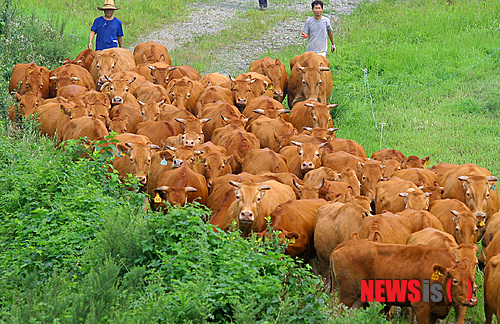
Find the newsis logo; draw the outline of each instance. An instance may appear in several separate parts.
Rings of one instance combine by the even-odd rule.
[[[427,279],[422,281],[416,279],[406,280],[361,280],[361,302],[401,303],[422,301],[425,302],[439,302],[443,301],[445,292],[449,302],[452,302],[451,290],[452,278],[450,278],[447,283],[445,289],[441,284],[436,282],[431,284],[430,280]],[[471,281],[467,277],[468,289],[468,296],[467,301],[471,300],[473,291]],[[444,274],[436,270],[431,279],[436,281]]]

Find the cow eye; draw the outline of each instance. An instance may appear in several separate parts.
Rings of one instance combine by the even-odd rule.
[[[257,202],[260,202],[261,198],[262,197],[258,197],[257,200]]]
[[[129,90],[129,88],[127,88],[126,87],[125,92],[128,92]]]
[[[153,77],[153,82],[156,83],[156,78]]]
[[[95,66],[99,69],[100,69],[100,65],[98,64]]]
[[[305,86],[306,82],[305,80],[304,80],[302,80],[302,84],[304,84]]]
[[[109,89],[111,91],[115,90],[114,89],[114,87],[110,86]]]
[[[206,163],[204,163],[204,167],[207,168],[208,168],[208,164]]]
[[[135,162],[134,161],[132,157],[130,159],[131,163]]]
[[[173,91],[171,94],[171,95],[174,99],[175,97],[175,95]]]
[[[452,283],[453,281],[453,285],[458,285],[460,283],[458,279],[453,279]]]
[[[321,79],[318,83],[319,86],[322,82]]]
[[[362,179],[362,181],[366,181],[366,178],[363,174]]]
[[[146,163],[149,164],[150,164],[151,160],[151,158],[149,158]]]
[[[190,97],[190,93],[188,93],[186,97],[188,100]]]
[[[111,67],[112,71],[115,67],[115,65],[112,65]]]
[[[239,195],[235,195],[236,199],[240,200],[241,196]]]

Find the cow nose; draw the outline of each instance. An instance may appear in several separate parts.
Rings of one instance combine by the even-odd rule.
[[[475,216],[476,218],[480,217],[481,218],[485,218],[486,216],[487,215],[483,212],[475,212]]]
[[[314,168],[314,164],[310,161],[304,161],[301,168],[304,170],[309,170]]]
[[[279,97],[283,95],[283,92],[281,91],[274,91],[274,95],[275,97]]]
[[[114,97],[112,101],[113,104],[119,104],[123,103],[123,98],[119,97]]]
[[[183,160],[177,160],[177,159],[173,161],[173,165],[172,166],[173,168],[177,168],[181,166],[184,162]]]
[[[245,210],[240,213],[240,221],[249,222],[254,220],[254,215],[252,211]]]
[[[475,295],[477,291],[477,286],[475,283],[472,290]]]
[[[136,177],[142,185],[145,185],[147,181],[147,180],[146,176],[138,176]]]
[[[211,188],[213,183],[212,180],[209,180],[207,184],[207,187],[210,188]]]
[[[188,147],[193,147],[195,145],[195,141],[193,140],[186,140],[185,142],[185,146]]]
[[[242,105],[246,104],[246,98],[238,98],[237,101],[238,104]]]

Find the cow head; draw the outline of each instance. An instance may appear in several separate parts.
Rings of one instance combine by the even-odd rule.
[[[27,92],[40,92],[44,86],[43,79],[43,73],[44,73],[42,68],[38,67],[33,63],[31,64],[26,68],[25,73],[25,82],[27,90]]]
[[[385,158],[382,163],[384,166],[383,173],[383,177],[386,178],[390,178],[396,171],[401,170],[401,162],[396,158]]]
[[[417,156],[410,156],[404,160],[401,164],[402,164],[402,168],[406,169],[413,168],[423,168],[427,166],[429,164],[430,158],[429,156],[426,157],[421,159]]]
[[[332,128],[334,127],[328,128],[312,127],[304,126],[303,129],[302,134],[311,135],[309,136],[324,138],[322,139],[329,140],[333,140],[337,137],[335,131],[339,130],[339,128]]]
[[[292,141],[291,143],[297,146],[297,155],[298,153],[300,167],[302,174],[305,174],[311,170],[315,169],[321,166],[321,159],[320,148],[327,144],[325,143],[320,144],[304,143]]]
[[[212,153],[205,157],[203,165],[202,175],[204,175],[206,179],[208,188],[211,188],[214,179],[225,174],[233,172],[231,168],[230,163],[232,156],[226,157],[218,153]]]
[[[375,194],[376,190],[376,184],[383,179],[382,173],[384,168],[382,164],[372,163],[360,163],[359,165],[360,167],[361,181],[361,194],[367,195],[368,190]]]
[[[478,231],[477,220],[470,211],[462,211],[450,210],[450,215],[455,226],[455,231],[454,236],[458,244],[466,243],[475,244],[477,241],[477,233]]]
[[[338,106],[337,104],[331,104],[327,105],[314,101],[309,100],[303,103],[308,110],[309,126],[313,127],[324,128],[326,129],[332,126],[332,119],[330,113],[331,109]]]
[[[319,184],[315,185],[308,185],[307,183],[303,183],[301,184],[294,179],[292,180],[294,187],[298,190],[294,190],[297,197],[297,199],[315,199],[319,198],[319,191],[324,184],[325,180],[324,178]]]
[[[190,192],[196,192],[197,190],[196,188],[188,186],[186,187],[174,187],[162,186],[154,189],[154,194],[159,196],[161,200],[161,204],[164,204],[165,201],[173,206],[183,206],[188,203],[189,195]]]
[[[355,171],[351,168],[347,168],[340,173],[338,173],[338,181],[344,182],[345,183],[352,187],[354,196],[359,196],[360,192],[361,184],[358,179]]]
[[[157,116],[160,114],[160,106],[165,103],[167,99],[164,99],[160,101],[155,103],[156,102],[145,103],[141,101],[138,101],[141,107],[142,117],[143,115],[143,121],[155,121]]]
[[[115,67],[118,62],[119,58],[117,54],[113,53],[114,54],[100,52],[102,53],[98,53],[94,60],[97,71],[97,87],[99,90],[106,81],[105,75],[110,76],[115,72]]]
[[[465,203],[477,217],[485,218],[486,216],[485,212],[486,210],[487,201],[490,195],[490,191],[492,188],[491,182],[495,182],[498,181],[498,178],[494,176],[485,176],[474,175],[470,176],[461,176],[457,179],[462,182],[463,187],[465,195]]]
[[[282,102],[284,98],[284,90],[282,87],[283,78],[286,78],[287,76],[283,74],[282,64],[278,58],[274,61],[270,61],[262,60],[261,63],[261,69],[267,77],[271,80],[273,88],[273,98],[278,101]]]
[[[104,92],[109,94],[109,96],[112,105],[122,104],[125,103],[130,89],[130,84],[136,80],[136,76],[129,80],[118,79],[114,80],[110,79],[107,75],[104,75],[106,82],[101,85],[100,91]]]
[[[255,82],[255,79],[246,79],[242,80],[236,79],[231,78],[231,89],[233,93],[233,99],[235,104],[239,109],[243,109],[246,105],[248,100],[250,99],[250,95],[252,90],[252,83]]]
[[[181,79],[175,79],[170,82],[169,87],[169,97],[173,105],[179,108],[187,109],[188,102],[191,97],[191,93],[193,88],[193,82],[185,77]]]
[[[57,93],[57,90],[65,86],[70,85],[76,84],[76,83],[81,80],[73,73],[69,74],[68,73],[64,71],[59,74],[54,75],[50,77],[50,80],[53,84],[50,89],[54,89],[54,93]]]
[[[430,193],[424,193],[421,189],[410,188],[405,192],[399,193],[399,196],[404,198],[405,209],[422,210],[428,210],[429,206],[429,199]]]
[[[148,68],[150,69],[150,73],[153,79],[153,83],[160,85],[166,88],[168,83],[168,75],[167,77],[169,65],[163,64],[163,66],[153,65],[149,65]]]
[[[320,88],[322,81],[321,76],[322,78],[322,72],[331,70],[327,67],[322,66],[318,67],[306,67],[296,64],[297,68],[302,80],[302,92],[307,100],[318,101],[320,93]]]
[[[15,92],[15,100],[19,102],[18,107],[16,113],[16,108],[10,110],[14,111],[14,115],[10,118],[13,120],[19,120],[20,116],[29,116],[33,114],[38,106],[43,102],[42,96],[42,92],[28,92],[23,95],[19,95],[19,93]]]
[[[204,153],[203,151],[196,151],[189,147],[182,147],[178,148],[167,146],[165,148],[171,151],[172,161],[172,168],[174,169],[180,167],[185,163],[191,169],[195,162],[202,159],[198,156]]]
[[[119,134],[128,132],[127,131],[128,127],[130,120],[128,116],[123,117],[125,118],[119,117],[114,117],[108,124],[108,129],[109,131],[113,131]]]
[[[470,300],[467,299],[470,293],[469,286],[475,287],[475,278],[471,276],[468,267],[471,266],[467,260],[446,268],[437,264],[433,266],[433,272],[439,274],[439,282],[445,287],[451,279],[450,290],[453,306],[463,306],[472,307],[477,305],[477,299],[474,295],[474,289],[473,287]]]
[[[235,181],[231,181],[229,183],[235,187],[235,194],[237,202],[237,214],[238,212],[237,222],[240,229],[244,232],[248,232],[248,230],[252,225],[258,212],[258,206],[266,191],[271,189],[271,187],[266,185],[262,185],[253,183],[239,183]]]
[[[126,155],[123,157],[117,157],[131,160],[130,161],[130,166],[129,173],[138,180],[141,185],[145,185],[147,181],[147,175],[151,161],[152,149],[159,149],[159,146],[152,144],[144,145],[146,144],[135,144],[126,142],[125,144],[119,143],[117,145],[117,149]]]

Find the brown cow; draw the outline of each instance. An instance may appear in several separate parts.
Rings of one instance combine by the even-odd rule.
[[[27,117],[33,115],[38,106],[42,104],[42,92],[28,92],[23,95],[19,95],[19,93],[15,92],[15,97],[18,102],[18,105],[14,104],[11,105],[8,111],[8,116],[12,122],[16,122],[21,121],[21,116]]]
[[[137,107],[134,103],[126,103],[115,105],[111,110],[109,114],[109,118],[113,121],[117,117],[122,119],[126,124],[126,128],[127,132],[131,133],[135,133],[136,131],[137,124],[143,122],[143,118],[139,103],[137,103]],[[111,125],[110,126],[111,129],[115,130]]]
[[[100,91],[108,94],[112,105],[116,105],[120,104],[127,103],[131,104],[139,108],[139,104],[137,100],[130,91],[131,85],[136,79],[134,76],[132,79],[112,79],[106,75],[104,75],[106,82],[100,87]]]
[[[382,165],[384,166],[383,171],[383,177],[385,178],[389,178],[393,176],[396,171],[401,170],[401,162],[396,158],[387,158],[382,160]]]
[[[196,104],[204,89],[203,85],[198,81],[193,80],[187,77],[183,77],[178,79],[174,79],[169,82],[166,88],[168,94],[171,102],[173,105],[179,108],[183,108],[188,110],[195,115],[197,115]]]
[[[153,41],[148,41],[150,42],[140,43],[135,46],[133,54],[134,56],[135,64],[138,65],[142,63],[149,63],[164,62],[170,65],[171,63],[171,59],[168,52],[167,48],[165,46]]]
[[[296,142],[291,142],[296,146],[287,146],[280,150],[280,154],[281,154],[286,158],[288,169],[297,176],[302,179],[304,175],[308,172],[321,166],[321,159],[320,148],[324,146],[327,143],[319,144],[304,143]]]
[[[168,83],[167,79],[167,75],[169,70],[170,65],[164,62],[156,62],[158,63],[146,64],[141,64],[137,66],[134,70],[143,76],[149,81],[155,84],[160,85],[166,88]]]
[[[410,222],[412,226],[412,232],[416,232],[421,230],[425,228],[432,228],[437,229],[441,231],[444,231],[443,225],[436,216],[432,215],[429,211],[425,210],[420,210],[406,209],[397,213],[398,216],[406,217]]]
[[[319,193],[319,197],[328,200],[326,201],[339,202],[346,203],[353,195],[353,188],[347,184],[343,182],[337,181],[331,181],[325,180],[323,185],[320,189]]]
[[[58,88],[57,92],[57,96],[66,98],[70,99],[72,98],[79,97],[84,93],[88,91],[89,90],[85,87],[79,85],[73,84],[69,84],[71,85],[66,85]]]
[[[411,245],[422,244],[445,248],[451,252],[459,262],[468,263],[469,265],[469,274],[471,277],[475,277],[476,264],[477,264],[476,250],[471,244],[464,244],[458,245],[450,234],[433,228],[428,228],[412,234],[407,241],[407,245]],[[455,305],[455,323],[459,323],[463,324],[466,316],[466,307]],[[474,291],[478,288],[474,286]]]
[[[64,86],[74,84],[82,86],[89,90],[91,90],[95,88],[92,76],[88,70],[79,65],[71,64],[66,64],[68,65],[63,65],[55,69],[50,72],[50,84],[49,88],[51,97],[55,97],[59,93],[58,89]]]
[[[457,263],[455,256],[445,248],[423,245],[410,246],[395,244],[383,244],[361,240],[346,241],[338,246],[331,256],[330,260],[339,289],[339,299],[345,306],[356,308],[361,306],[361,285],[363,280],[389,280],[393,279],[400,280],[419,280],[420,284],[419,290],[421,298],[417,301],[410,302],[406,294],[403,302],[396,302],[382,292],[382,296],[387,297],[387,303],[391,305],[406,306],[411,306],[415,312],[417,323],[435,323],[438,318],[446,318],[452,306],[463,306],[472,307],[477,304],[477,298],[470,292],[469,285],[475,285],[475,278],[470,273],[469,269],[472,265],[467,261]],[[438,302],[430,301],[425,301],[422,295],[424,280],[430,280],[441,285],[443,296],[442,300]],[[448,286],[451,300],[445,297],[444,287]],[[448,285],[449,281],[454,284]]]
[[[500,234],[496,233],[491,240],[486,248],[483,247],[484,260],[486,263],[495,255],[499,252],[500,252]]]
[[[377,214],[381,213],[384,211],[389,211],[395,213],[408,209],[419,210],[427,210],[429,206],[429,201],[428,196],[431,195],[425,193],[412,182],[397,177],[393,177],[386,181],[381,181],[376,184],[375,205]]]
[[[440,180],[443,174],[450,170],[455,168],[459,166],[460,165],[454,164],[444,163],[440,163],[438,164],[433,166],[428,169],[432,171],[438,176],[439,181]]]
[[[289,255],[293,258],[301,258],[306,262],[314,256],[314,243],[313,238],[316,215],[319,208],[328,203],[322,199],[308,199],[306,200],[290,200],[281,204],[275,208],[271,215],[270,228],[258,234],[262,236],[269,236],[271,231],[279,231],[278,238],[286,245],[285,254]]]
[[[241,230],[243,236],[245,237],[251,234],[251,232],[261,232],[265,230],[266,226],[266,222],[265,218],[280,204],[287,201],[295,198],[295,194],[290,187],[273,180],[260,183],[240,183],[233,181],[229,181],[235,188],[235,194],[236,200],[228,208],[223,221],[218,225],[221,229],[226,230],[230,228],[232,223],[236,220],[236,227]]]
[[[371,157],[373,159],[382,162],[386,159],[392,159],[392,158],[396,159],[400,162],[402,162],[406,160],[406,156],[401,152],[393,149],[383,149],[381,150],[373,153]]]
[[[426,167],[429,163],[430,157],[428,156],[424,158],[420,158],[417,156],[408,156],[402,163],[402,167],[403,169],[408,168],[422,168]]]
[[[231,159],[231,166],[235,174],[241,171],[241,164],[248,151],[260,148],[260,143],[256,136],[243,130],[237,129],[223,135],[220,139],[216,144],[221,146],[225,148],[227,152],[231,152],[235,155],[235,159]]]
[[[297,102],[307,100],[311,100],[326,104],[332,93],[333,85],[333,80],[332,73],[329,68],[329,61],[324,57],[313,52],[307,52],[293,58],[290,62],[291,71],[288,82],[288,103],[289,107],[294,107]]]
[[[90,72],[94,80],[96,86],[96,90],[100,89],[102,85],[106,82],[105,75],[110,76],[115,72],[126,71],[133,71],[135,67],[135,63],[133,55],[128,49],[120,48],[112,48],[106,49],[97,52],[96,56],[90,68]]]
[[[165,99],[162,100],[158,102],[149,102],[147,103],[140,101],[137,102],[141,105],[140,106],[143,117],[143,121],[147,122],[151,122],[156,120],[156,119],[160,113],[161,108],[160,107],[164,102],[165,104]]]
[[[338,180],[338,173],[333,170],[330,168],[322,166],[322,167],[317,168],[308,172],[303,178],[304,182],[310,185],[312,185],[318,183],[323,179],[325,180],[336,181]]]
[[[493,175],[486,169],[473,164],[464,164],[450,170],[443,175],[440,183],[445,189],[442,198],[455,198],[465,203],[477,217],[485,217],[499,211],[499,195],[495,183],[499,179]]]
[[[404,180],[412,181],[416,186],[439,186],[438,178],[435,173],[427,169],[417,168],[409,168],[405,169],[402,169],[394,173],[393,176],[398,177]]]
[[[189,129],[194,123],[197,131],[202,132],[202,125],[199,120],[191,113],[185,109],[178,108],[170,104],[164,104],[160,106],[161,112],[156,118],[157,121],[167,121],[171,123],[175,128],[177,134],[185,132],[187,126]]]
[[[123,181],[128,178],[128,174],[137,179],[141,185],[145,185],[147,182],[148,171],[151,160],[152,150],[161,148],[157,145],[152,144],[148,137],[129,133],[116,135],[113,139],[120,141],[116,145],[118,152],[113,162],[113,166],[118,172],[119,179]]]
[[[169,122],[163,121],[149,121],[147,122],[142,122],[137,124],[136,128],[136,132],[138,135],[142,135],[146,136],[150,139],[152,143],[159,146],[163,146],[166,142],[167,138],[175,134],[175,130],[173,126]]]
[[[225,102],[231,105],[233,104],[233,99],[231,90],[227,88],[222,87],[218,85],[214,85],[216,86],[212,86],[205,88],[201,95],[200,95],[196,104],[195,110],[199,113],[203,106],[207,104],[216,102],[220,100]]]
[[[489,215],[487,222],[486,221],[485,231],[483,236],[481,240],[483,249],[488,246],[493,237],[500,229],[500,212],[498,212],[490,216]]]
[[[362,176],[359,170],[361,170],[361,163],[364,163],[364,159],[358,156],[342,151],[338,152],[335,152],[322,155],[322,165],[338,172],[341,172],[346,169],[350,168],[357,171],[358,179]],[[378,167],[382,170],[381,166]]]
[[[94,50],[90,49],[86,49],[79,53],[75,59],[76,60],[71,60],[68,58],[65,59],[62,64],[64,65],[67,64],[74,64],[79,65],[86,69],[86,70],[90,71],[90,67],[97,53]]]
[[[103,139],[105,135],[109,135],[108,131],[105,124],[100,120],[93,117],[79,117],[81,118],[76,118],[69,121],[66,127],[63,137],[63,141],[67,141],[69,139],[77,139],[82,137],[86,137],[91,140]]]
[[[85,108],[76,106],[72,103],[45,103],[38,107],[35,112],[38,114],[38,120],[40,124],[41,133],[55,138],[57,132],[59,142],[62,141],[67,125],[71,119],[75,119],[84,116],[88,116],[88,112]]]
[[[330,111],[331,109],[339,106],[335,104],[329,104],[329,105],[311,100],[307,100],[303,102],[299,102],[293,106],[291,112],[285,119],[294,125],[295,129],[301,130],[305,127],[316,127],[328,129],[333,127],[332,116],[331,118]]]
[[[162,101],[167,104],[170,104],[171,102],[170,98],[167,92],[163,86],[157,85],[149,81],[144,81],[133,91],[133,95],[140,101],[148,103],[154,102],[158,102]]]
[[[207,187],[211,189],[214,179],[221,176],[233,172],[229,163],[232,156],[226,156],[219,152],[214,152],[207,154],[204,150],[204,152],[201,163],[196,164],[195,171],[206,177]]]
[[[251,79],[251,91],[249,97],[246,99],[250,100],[253,98],[264,95],[268,96],[273,99],[272,81],[266,76],[262,74],[255,72],[246,72],[248,73],[243,73],[239,75],[234,78],[236,80],[246,80]]]
[[[230,78],[226,75],[218,72],[213,72],[215,73],[208,73],[203,76],[199,81],[202,82],[203,86],[206,88],[213,86],[219,85],[230,82]]]
[[[162,209],[165,214],[168,210],[166,203],[168,203],[174,206],[181,206],[196,201],[202,204],[206,205],[208,194],[208,190],[205,178],[201,175],[191,170],[187,164],[184,164],[177,168],[160,173],[155,179],[151,179],[156,188],[152,192],[148,192],[153,199],[151,203],[153,211],[154,210]]]
[[[9,93],[17,92],[22,95],[28,92],[42,92],[42,98],[49,98],[49,83],[50,71],[45,67],[38,66],[34,63],[25,64],[19,63],[14,66],[9,84]]]
[[[484,218],[476,218],[467,206],[462,202],[456,199],[443,199],[434,201],[429,207],[429,212],[436,216],[442,223],[444,231],[454,236],[458,244],[467,243],[476,244],[477,240],[478,227],[484,226]]]
[[[227,125],[214,129],[214,130],[211,137],[211,141],[215,143],[218,143],[222,137],[223,136],[228,133],[234,130],[240,130],[244,131],[245,127],[248,122],[250,118],[238,119],[227,119],[225,116],[221,116],[221,117]]]
[[[165,81],[168,83],[173,80],[181,78],[186,77],[191,80],[198,81],[201,79],[201,76],[197,70],[192,67],[188,65],[184,65],[180,66],[172,66],[168,67]]]
[[[484,271],[484,310],[486,319],[484,324],[492,324],[493,315],[496,315],[498,321],[500,321],[500,293],[499,295],[500,287],[500,253],[491,258],[492,259],[488,262]]]
[[[266,173],[259,173],[260,175],[264,175],[268,176],[272,179],[285,184],[289,186],[295,193],[297,199],[315,199],[319,198],[319,189],[324,185],[324,181],[320,180],[319,183],[312,185],[307,184],[295,175],[289,172],[282,172],[278,173],[268,172]]]
[[[354,170],[350,168],[348,168],[342,171],[343,172],[338,173],[337,180],[338,181],[345,183],[352,188],[352,192],[354,196],[358,196],[362,193],[360,191],[361,185]]]
[[[261,116],[248,126],[247,130],[252,133],[258,138],[260,142],[261,148],[268,148],[276,152],[280,151],[279,143],[276,141],[276,137],[294,133],[295,131],[293,125],[280,118],[273,119],[265,116]]]
[[[367,158],[367,155],[363,147],[358,143],[349,139],[337,138],[328,142],[331,144],[331,145],[334,152],[344,151],[345,152],[358,156],[362,158]],[[377,163],[378,161],[374,160],[373,162]]]
[[[353,234],[353,238],[366,239],[376,242],[383,243],[406,244],[407,239],[411,234],[412,226],[410,221],[406,217],[398,216],[390,212],[384,212],[384,213],[371,216],[366,218],[358,229],[356,233]]]
[[[242,167],[243,172],[247,172],[253,174],[257,174],[264,171],[268,171],[273,173],[288,172],[287,162],[284,156],[266,148],[264,149],[253,149],[248,152],[245,157]]]
[[[287,93],[288,79],[286,70],[285,65],[278,59],[273,60],[268,56],[262,59],[258,60],[251,63],[249,69],[250,72],[256,72],[262,74],[266,76],[271,80],[273,88],[273,98],[278,101],[282,102]]]
[[[204,105],[198,113],[197,117],[209,119],[203,124],[203,132],[207,141],[211,140],[212,134],[216,128],[222,127],[226,125],[229,120],[238,119],[243,120],[244,118],[236,107],[223,101],[217,101],[217,102]],[[220,117],[224,115],[224,118]]]
[[[282,114],[289,113],[291,110],[286,110],[282,104],[278,101],[271,98],[267,96],[263,95],[250,99],[246,105],[242,113],[247,117],[254,119],[249,122],[249,125],[258,118],[262,115],[271,118],[278,118],[282,116]]]
[[[341,243],[352,239],[352,234],[356,232],[364,220],[366,216],[371,216],[370,211],[354,203],[334,203],[321,206],[318,210],[316,220],[314,227],[314,245],[318,258],[320,273],[329,286],[330,282],[329,269],[330,271],[329,259],[332,251]]]

